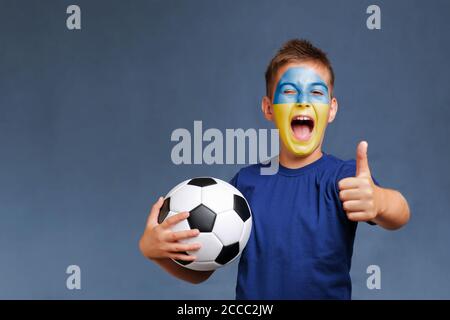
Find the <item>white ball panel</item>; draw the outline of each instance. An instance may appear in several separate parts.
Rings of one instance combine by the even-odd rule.
[[[215,181],[224,188],[230,193],[236,194],[242,196],[240,197],[244,197],[240,191],[236,188],[227,182],[217,178],[214,178]]]
[[[171,231],[176,232],[181,231],[190,230],[190,227],[186,218],[173,226],[171,227]],[[178,214],[178,213],[170,211],[167,217],[165,218],[167,219],[170,217],[175,215]]]
[[[222,243],[225,246],[238,242],[240,240],[244,225],[242,220],[234,210],[230,210],[217,215],[213,230],[213,232]]]
[[[217,263],[213,261],[203,262],[198,262],[196,261],[186,266],[187,268],[198,271],[207,271],[214,270],[222,266],[223,265],[217,264]]]
[[[195,255],[198,262],[213,261],[216,259],[221,250],[223,246],[217,237],[211,232],[201,233],[196,237],[182,240],[181,242],[186,243],[200,243],[201,247],[198,251],[188,251],[188,254]]]
[[[216,213],[220,213],[229,210],[233,209],[233,193],[230,193],[228,188],[221,184],[215,184],[202,188],[202,203]]]
[[[239,246],[241,253],[242,251],[246,245],[250,236],[251,231],[252,227],[252,218],[249,218],[244,224],[244,225],[241,237],[239,241]]]
[[[178,212],[189,211],[201,204],[201,188],[199,187],[186,184],[177,189],[172,195],[170,201],[170,210],[174,212]]]

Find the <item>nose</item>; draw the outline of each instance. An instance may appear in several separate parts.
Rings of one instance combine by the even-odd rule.
[[[311,104],[309,100],[307,95],[303,94],[299,94],[298,96],[297,103],[298,103],[306,107],[310,107],[311,105]]]
[[[301,108],[308,108],[312,107],[312,103],[311,103],[308,101],[298,101],[298,107]]]

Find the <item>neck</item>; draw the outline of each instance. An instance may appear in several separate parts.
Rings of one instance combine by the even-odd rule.
[[[321,158],[323,154],[321,150],[321,146],[318,147],[314,152],[309,155],[305,156],[297,156],[293,154],[285,148],[283,144],[281,144],[279,159],[281,165],[287,168],[292,169],[296,169],[301,168],[310,164]]]

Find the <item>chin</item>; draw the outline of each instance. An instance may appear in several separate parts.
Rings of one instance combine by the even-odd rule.
[[[318,146],[300,146],[302,147],[297,146],[291,142],[290,142],[288,147],[285,143],[285,149],[287,153],[291,156],[299,159],[301,158],[305,158],[309,156],[315,152],[317,150]]]

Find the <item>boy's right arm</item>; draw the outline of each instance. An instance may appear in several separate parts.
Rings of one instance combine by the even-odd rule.
[[[163,204],[164,200],[161,196],[152,208],[147,223],[146,228],[140,240],[139,245],[141,251],[143,255],[153,261],[170,274],[180,279],[193,283],[199,283],[205,281],[214,271],[196,271],[184,268],[170,259],[175,259],[185,261],[194,261],[196,257],[192,255],[185,254],[186,251],[194,251],[200,249],[200,244],[196,243],[183,244],[177,241],[180,240],[195,237],[200,233],[198,229],[191,230],[172,232],[171,227],[190,216],[188,212],[181,212],[165,220],[160,224],[158,224],[158,214]]]

